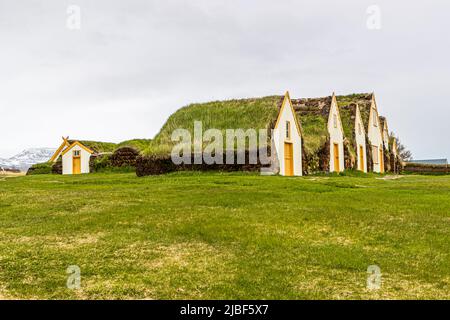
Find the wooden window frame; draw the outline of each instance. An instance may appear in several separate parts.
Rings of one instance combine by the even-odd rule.
[[[379,147],[377,146],[372,145],[372,153],[373,163],[376,164],[380,164],[380,160],[379,158],[380,156],[379,151]],[[375,157],[376,155],[376,159]]]
[[[291,138],[291,126],[290,121],[286,121],[286,139],[290,140]]]

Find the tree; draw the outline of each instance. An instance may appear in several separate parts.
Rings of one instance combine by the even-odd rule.
[[[408,161],[412,160],[412,152],[407,149],[405,145],[402,144],[398,136],[395,135],[394,132],[391,132],[391,136],[396,142],[398,154],[401,160],[404,161]]]

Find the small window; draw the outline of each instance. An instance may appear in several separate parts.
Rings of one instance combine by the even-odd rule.
[[[361,123],[358,123],[358,132],[360,136],[362,133]]]
[[[379,162],[379,154],[378,147],[376,146],[372,146],[372,152],[373,162],[374,164],[378,164]]]
[[[334,128],[337,128],[337,116],[335,113],[333,116],[333,122]]]
[[[378,126],[378,121],[377,114],[375,109],[373,109],[373,120],[374,126]]]
[[[286,138],[289,139],[291,138],[291,131],[290,122],[288,121],[286,121]]]
[[[74,150],[73,153],[74,158],[75,157],[79,157],[80,155],[80,150]]]

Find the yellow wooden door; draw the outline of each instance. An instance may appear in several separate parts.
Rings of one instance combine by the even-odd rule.
[[[334,146],[334,170],[335,172],[339,172],[340,171],[339,150],[339,145],[335,143]]]
[[[288,176],[293,176],[294,172],[293,161],[293,144],[291,143],[285,143],[284,146],[284,150],[285,170],[285,175]]]
[[[360,144],[359,148],[360,156],[359,154],[360,170],[364,172],[364,157],[363,148]]]
[[[383,173],[384,171],[384,161],[383,150],[381,147],[379,152],[380,154],[380,172]]]
[[[81,158],[79,157],[73,157],[73,174],[80,174],[81,172]]]

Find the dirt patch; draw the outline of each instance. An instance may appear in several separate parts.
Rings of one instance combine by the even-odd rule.
[[[41,243],[45,245],[45,246],[56,247],[63,249],[70,249],[75,248],[79,246],[93,244],[97,243],[104,234],[105,233],[98,233],[94,234],[85,234],[78,236],[72,236],[68,235],[67,237],[57,236],[37,236],[33,237],[25,236],[13,239],[17,243],[25,243],[30,244]]]
[[[5,181],[7,177],[8,178],[24,176],[26,174],[23,172],[17,172],[19,173],[13,172],[7,172],[9,171],[4,172],[0,171],[0,181]]]
[[[378,177],[375,179],[382,180],[396,180],[402,178],[403,178],[403,176],[397,175],[386,175],[388,176],[378,178]]]

